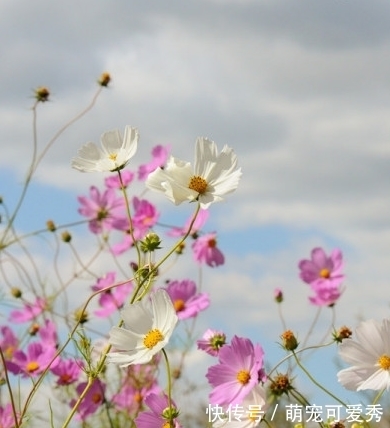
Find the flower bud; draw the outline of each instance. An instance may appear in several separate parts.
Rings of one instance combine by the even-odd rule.
[[[175,250],[176,254],[180,255],[184,253],[183,252],[185,248],[185,244],[184,242],[182,243],[181,244],[177,246]]]
[[[22,296],[22,292],[19,288],[15,287],[12,287],[11,290],[11,295],[16,298],[21,298]]]
[[[74,318],[78,323],[83,324],[88,321],[88,312],[82,309],[77,309],[74,313]]]
[[[277,303],[279,303],[283,302],[283,293],[281,289],[277,288],[274,291],[274,298]]]
[[[161,240],[157,234],[153,232],[146,234],[145,239],[140,242],[141,250],[146,253],[147,252],[152,252],[158,249],[160,249]]]
[[[56,229],[55,223],[51,220],[49,220],[46,222],[46,226],[49,231],[54,232]]]
[[[111,77],[109,73],[108,72],[103,72],[98,80],[98,84],[103,87],[107,87],[111,80]]]
[[[277,374],[277,375],[274,379],[270,379],[271,382],[270,387],[271,393],[275,396],[280,396],[284,394],[288,394],[290,390],[292,390],[293,389],[292,384],[287,374]]]
[[[61,237],[63,241],[63,242],[68,243],[70,242],[72,238],[70,233],[66,231],[64,231],[61,235]]]
[[[347,339],[351,337],[352,336],[352,332],[348,327],[344,326],[337,330],[339,331],[333,333],[333,338],[335,342],[340,343],[345,339]]]
[[[38,323],[34,323],[30,326],[29,333],[32,336],[34,336],[39,332],[40,326]]]
[[[42,86],[35,89],[34,93],[35,95],[35,99],[39,102],[45,102],[49,100],[50,92],[48,88]]]
[[[298,346],[298,342],[294,334],[291,330],[286,330],[280,337],[282,340],[282,345],[286,350],[291,351],[295,350]]]

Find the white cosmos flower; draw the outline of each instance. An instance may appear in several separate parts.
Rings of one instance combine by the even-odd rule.
[[[215,143],[205,138],[198,138],[196,142],[194,168],[190,163],[178,159],[171,156],[168,161],[166,167],[157,169],[149,175],[146,181],[146,186],[153,190],[163,192],[171,201],[177,205],[185,201],[192,201],[199,200],[201,207],[206,208],[213,202],[221,201],[224,195],[232,192],[237,188],[239,180],[242,174],[241,169],[237,167],[237,157],[231,148],[225,146],[219,154]]]
[[[137,129],[126,126],[123,140],[118,130],[114,130],[106,132],[101,135],[101,149],[94,142],[89,142],[81,147],[78,151],[78,157],[73,158],[72,163],[72,167],[82,172],[101,172],[118,171],[125,167],[128,162],[134,155],[137,149],[139,135]]]
[[[178,320],[176,313],[167,291],[160,289],[150,295],[150,299],[147,297],[140,301],[128,306],[120,312],[124,323],[124,327],[112,327],[110,333],[109,342],[115,349],[107,355],[110,362],[118,364],[123,367],[133,364],[141,364],[148,363],[156,353],[160,351],[168,342]]]
[[[362,322],[356,329],[356,340],[350,339],[346,339],[341,343],[339,353],[343,360],[353,366],[340,371],[337,376],[340,383],[348,389],[357,391],[369,389],[374,390],[390,389],[390,319],[384,319],[381,323],[375,320],[370,320]]]

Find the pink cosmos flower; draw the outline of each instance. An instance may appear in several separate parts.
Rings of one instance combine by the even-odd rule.
[[[200,209],[196,218],[192,226],[190,233],[191,236],[196,236],[199,230],[201,230],[207,220],[209,216],[209,210],[205,209]],[[174,227],[168,232],[168,236],[177,237],[185,236],[188,231],[194,216],[192,215],[186,222],[182,228],[178,227]]]
[[[148,176],[148,175],[159,167],[163,167],[165,165],[169,155],[170,146],[156,145],[152,150],[152,155],[153,157],[150,163],[140,166],[138,172],[138,180],[145,180]]]
[[[15,420],[11,403],[9,403],[2,407],[0,405],[0,427],[3,428],[14,428],[15,426]]]
[[[234,336],[230,345],[226,345],[221,348],[219,352],[219,364],[210,367],[206,376],[209,382],[214,387],[209,396],[210,404],[218,404],[222,406],[232,404],[240,404],[248,394],[259,382],[262,371],[264,352],[260,345],[253,345],[250,339]]]
[[[201,264],[205,263],[211,267],[215,267],[224,264],[224,256],[222,252],[217,248],[216,233],[211,233],[198,237],[192,245],[193,252],[195,260]]]
[[[96,412],[105,400],[105,390],[106,386],[97,378],[94,382],[82,401],[77,410],[78,414],[76,417],[79,420],[84,420],[90,415]],[[77,386],[76,390],[79,395],[81,395],[85,388],[88,382],[83,382]],[[77,400],[71,400],[70,405],[72,408]]]
[[[220,350],[226,343],[226,336],[223,332],[211,329],[207,329],[203,335],[201,340],[200,338],[197,342],[198,349],[200,349],[213,356],[218,356]]]
[[[90,191],[90,198],[83,196],[79,196],[78,199],[81,205],[78,211],[80,214],[90,219],[89,224],[89,228],[92,233],[96,234],[114,229],[123,230],[128,229],[128,221],[126,217],[124,217],[124,199],[116,197],[114,189],[107,189],[102,195],[100,192],[95,186],[91,186]]]
[[[176,405],[172,399],[171,405],[173,406],[169,409],[169,403],[168,398],[165,394],[162,396],[153,393],[146,396],[145,401],[146,405],[150,408],[150,411],[140,413],[135,420],[137,428],[152,428],[169,426],[169,417],[172,416],[174,421],[174,428],[181,428],[181,426],[177,420],[178,412]]]
[[[58,342],[57,327],[55,323],[48,319],[46,319],[45,322],[44,326],[40,328],[38,333],[41,339],[42,344],[46,346],[55,348],[57,346]]]
[[[116,174],[105,178],[105,184],[107,188],[116,189],[121,189],[121,185],[120,181],[119,176],[120,175]],[[133,181],[134,177],[134,173],[129,170],[122,170],[121,173],[122,181],[124,186],[127,187]]]
[[[17,337],[13,332],[8,326],[2,326],[1,328],[1,332],[3,337],[0,341],[0,346],[2,350],[4,356],[6,360],[11,360],[15,351],[18,347],[19,341]]]
[[[126,411],[129,415],[134,414],[138,412],[143,406],[144,401],[147,396],[152,393],[157,394],[160,392],[160,389],[156,381],[151,385],[136,387],[132,385],[124,385],[117,394],[116,393],[110,401],[115,404],[117,408]]]
[[[120,243],[114,244],[111,248],[112,253],[115,255],[119,255],[126,251],[133,246],[133,237],[137,241],[142,239],[147,233],[157,222],[159,217],[159,213],[156,209],[155,206],[146,200],[142,200],[136,197],[133,198],[134,213],[132,220],[134,230],[132,235],[127,231]]]
[[[80,375],[82,370],[82,360],[66,359],[61,359],[55,367],[51,369],[51,372],[57,376],[58,376],[57,385],[69,385],[79,380]]]
[[[34,303],[30,304],[31,303],[25,303],[23,310],[17,310],[11,311],[9,318],[10,321],[16,323],[21,323],[31,321],[38,317],[44,310],[46,306],[46,300],[42,298],[37,297]]]
[[[342,291],[340,285],[341,284],[333,283],[329,284],[329,283],[322,281],[316,281],[311,285],[311,289],[316,295],[308,297],[311,303],[317,306],[330,306],[334,305],[341,295]]]
[[[210,303],[209,296],[205,293],[201,293],[197,294],[197,288],[195,282],[188,280],[181,281],[173,281],[169,283],[166,289],[171,299],[179,319],[181,320],[197,316],[198,313],[208,307]]]
[[[299,262],[300,276],[303,281],[309,284],[321,282],[325,282],[328,284],[340,284],[344,277],[342,273],[343,263],[341,250],[337,249],[334,249],[329,257],[326,254],[322,248],[314,248],[311,253],[311,260],[302,260]]]
[[[134,197],[133,202],[135,212],[133,218],[133,226],[140,229],[144,231],[144,234],[152,227],[157,223],[159,217],[159,213],[156,209],[156,207],[147,200],[141,199]]]
[[[46,369],[56,353],[56,349],[52,347],[49,347],[39,342],[33,342],[28,345],[26,354],[21,350],[14,351],[13,360],[7,362],[7,369],[14,374],[22,374],[23,377],[34,376],[41,374]],[[52,369],[58,362],[57,358],[51,365]]]
[[[99,317],[107,317],[122,307],[126,300],[132,288],[131,281],[122,285],[112,288],[100,293],[99,298],[99,304],[102,309],[95,310],[94,314]],[[114,284],[116,275],[115,272],[108,272],[105,276],[98,279],[96,284],[92,286],[92,290],[96,292],[101,290]]]

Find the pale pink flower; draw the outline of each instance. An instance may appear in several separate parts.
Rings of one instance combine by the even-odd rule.
[[[209,296],[205,293],[197,293],[197,288],[195,282],[188,280],[181,281],[171,281],[166,288],[177,314],[178,318],[182,320],[185,319],[197,316],[199,312],[207,308],[210,303]]]
[[[339,285],[344,278],[342,273],[343,265],[342,254],[340,250],[336,249],[332,251],[330,256],[327,256],[325,252],[322,248],[314,248],[311,253],[311,260],[302,260],[299,262],[300,276],[303,281],[309,284],[321,282],[325,282],[329,284],[335,284]]]
[[[10,327],[6,326],[2,326],[1,328],[1,332],[3,337],[0,341],[0,346],[2,350],[4,356],[6,360],[11,360],[15,351],[18,348],[19,340]]]
[[[7,403],[4,407],[0,406],[0,427],[3,428],[14,428],[15,426],[15,418],[13,414],[13,409],[11,403]]]
[[[148,164],[140,165],[138,172],[138,180],[145,180],[151,172],[155,171],[158,167],[164,167],[169,156],[170,146],[156,145],[152,150],[152,160]]]
[[[128,229],[128,221],[125,215],[125,206],[124,199],[116,196],[114,189],[107,189],[101,194],[99,190],[94,186],[91,186],[90,191],[90,197],[80,196],[77,198],[81,205],[78,212],[89,219],[89,228],[91,232],[97,234],[105,231],[109,231],[113,229],[124,230]]]
[[[25,303],[23,310],[15,310],[11,311],[9,318],[10,321],[16,323],[22,323],[34,320],[43,312],[46,306],[46,299],[39,297],[37,297],[34,303]]]
[[[100,317],[107,317],[123,306],[130,293],[132,286],[131,281],[126,283],[109,289],[100,293],[98,302],[101,308],[94,311],[94,314]],[[115,284],[115,272],[108,272],[105,276],[98,279],[96,284],[92,286],[92,290],[96,292],[104,289],[114,284]]]
[[[194,259],[201,264],[206,264],[211,267],[215,267],[224,264],[224,257],[223,253],[219,250],[217,246],[216,233],[211,233],[200,236],[196,239],[192,245]]]
[[[199,230],[201,230],[207,220],[209,216],[209,211],[206,209],[200,209],[190,231],[189,235],[196,236]],[[175,237],[179,237],[183,236],[187,234],[194,217],[193,214],[186,222],[183,227],[175,227],[171,229],[168,233],[169,236]]]
[[[41,339],[42,344],[43,344],[50,347],[56,347],[58,343],[57,327],[55,323],[48,319],[46,319],[43,327],[40,327],[38,333]]]
[[[121,183],[120,181],[119,174],[116,174],[105,178],[105,184],[107,188],[117,189],[121,189]],[[124,186],[124,187],[128,187],[131,182],[132,182],[134,178],[134,174],[132,171],[128,170],[125,170],[121,171],[122,182]]]

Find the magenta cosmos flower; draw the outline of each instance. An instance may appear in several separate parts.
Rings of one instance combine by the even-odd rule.
[[[90,191],[90,197],[80,196],[77,198],[81,205],[78,212],[89,219],[89,228],[91,232],[96,234],[114,229],[125,230],[128,228],[128,222],[124,215],[125,204],[123,198],[115,196],[115,189],[108,189],[101,194],[99,190],[95,186],[91,186]]]
[[[253,345],[250,339],[234,336],[230,345],[226,345],[221,348],[219,352],[219,364],[209,367],[206,377],[213,388],[209,396],[210,404],[217,404],[222,406],[232,404],[241,404],[243,400],[247,395],[259,382],[259,380],[262,376],[263,358],[264,352],[260,345]]]
[[[49,347],[39,342],[33,342],[28,345],[26,354],[21,350],[15,350],[12,361],[7,362],[7,369],[14,374],[21,374],[25,377],[39,375],[47,368],[55,355],[56,351],[55,347]],[[51,365],[51,369],[59,362],[56,358]]]
[[[198,313],[208,307],[210,303],[209,296],[205,293],[197,293],[197,288],[195,282],[188,280],[181,281],[171,281],[166,288],[177,314],[178,318],[182,320],[185,319],[197,316]]]
[[[105,399],[105,385],[99,379],[95,379],[90,389],[89,389],[77,410],[78,414],[77,419],[85,420],[88,416],[96,412],[103,403]],[[81,395],[87,385],[87,382],[83,382],[77,386],[76,390],[79,395]],[[72,408],[75,404],[76,400],[71,400],[70,405]]]
[[[173,420],[175,428],[181,428],[181,426],[177,420],[179,413],[173,399],[171,403],[171,407],[169,407],[169,401],[167,395],[160,396],[156,394],[152,393],[145,398],[145,403],[150,409],[150,411],[140,413],[139,415],[135,420],[137,428],[155,428],[159,427],[164,428],[166,427],[169,428],[170,424],[169,425],[170,420]]]
[[[61,359],[55,367],[51,369],[51,372],[57,376],[57,385],[69,385],[79,380],[80,374],[81,376],[83,364],[81,360],[67,359]]]
[[[117,189],[121,189],[121,182],[118,174],[116,174],[105,178],[105,184],[107,188]],[[123,170],[121,173],[122,182],[124,186],[124,187],[128,187],[131,182],[132,182],[134,178],[134,174],[132,171],[128,170]]]
[[[3,428],[13,428],[15,425],[15,420],[11,403],[9,403],[2,407],[0,405],[0,427]]]
[[[203,334],[202,338],[197,341],[198,348],[213,356],[217,356],[220,350],[226,343],[226,336],[223,332],[211,329],[207,329],[205,333]]]
[[[94,311],[94,314],[99,317],[107,317],[123,306],[132,288],[131,282],[129,282],[109,289],[100,293],[99,297],[99,301],[100,309]],[[100,291],[112,285],[114,285],[116,276],[115,272],[108,272],[105,276],[98,279],[96,284],[92,286],[92,291]]]
[[[342,271],[343,265],[342,254],[339,249],[334,249],[329,257],[326,254],[322,248],[314,248],[311,253],[311,260],[302,260],[299,262],[300,276],[303,281],[310,284],[321,282],[325,282],[328,284],[335,284],[339,285],[344,278]]]
[[[195,260],[201,264],[206,264],[211,267],[215,267],[224,264],[224,257],[223,253],[219,250],[217,246],[216,233],[210,233],[205,235],[198,237],[192,245],[193,252]]]

